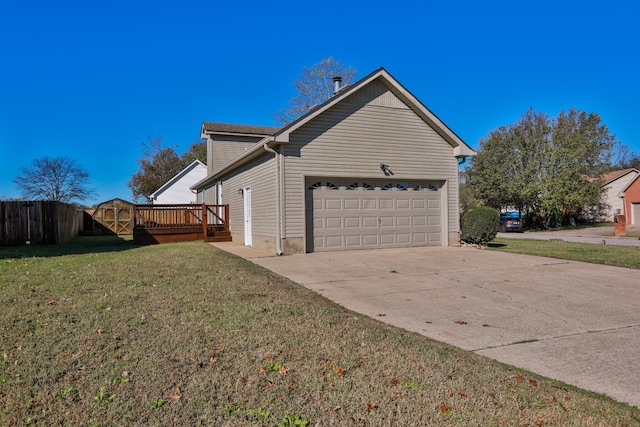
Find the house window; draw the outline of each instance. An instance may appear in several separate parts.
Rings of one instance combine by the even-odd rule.
[[[429,184],[427,187],[428,190],[431,191],[438,191],[438,188],[432,184]]]
[[[309,185],[308,189],[310,190],[317,189],[321,188],[321,182],[316,182],[310,185]]]
[[[393,185],[389,183],[384,185],[381,188],[382,191],[387,191],[392,189],[393,187]]]
[[[407,191],[408,188],[408,184],[406,183],[398,183],[397,182],[396,187],[399,191]]]

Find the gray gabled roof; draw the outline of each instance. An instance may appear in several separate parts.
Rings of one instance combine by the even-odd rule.
[[[427,123],[444,139],[454,148],[454,156],[459,157],[473,156],[477,153],[468,145],[430,110],[387,71],[384,67],[381,67],[365,77],[351,85],[344,87],[335,95],[323,103],[314,107],[306,114],[289,124],[278,130],[273,136],[276,142],[284,143],[288,142],[289,134],[342,100],[351,94],[375,80],[380,80],[397,96],[404,102],[420,117]]]
[[[203,122],[201,133],[204,134],[210,134],[214,133],[218,134],[239,135],[244,135],[267,136],[275,134],[279,129],[278,127],[246,125],[242,124],[234,124],[215,122]]]
[[[455,157],[463,157],[476,155],[475,151],[447,126],[430,110],[382,67],[376,70],[353,84],[343,87],[340,91],[323,103],[314,107],[306,114],[281,128],[238,125],[226,125],[236,130],[254,130],[254,135],[260,135],[255,130],[260,128],[264,130],[264,137],[248,150],[225,165],[220,169],[196,184],[191,189],[199,189],[213,182],[223,175],[244,164],[257,156],[263,154],[269,144],[288,144],[290,134],[348,96],[375,80],[380,80],[397,96],[401,99],[420,117],[427,123],[446,141],[452,146]],[[205,123],[212,128],[208,133],[220,133],[220,130],[212,130],[219,126],[224,125],[220,123],[204,122],[202,136],[205,137]]]

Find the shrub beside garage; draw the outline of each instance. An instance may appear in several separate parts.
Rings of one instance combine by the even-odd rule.
[[[499,213],[496,209],[484,206],[475,206],[466,209],[462,214],[461,223],[461,240],[466,243],[471,244],[475,244],[485,246],[496,236],[500,226]]]

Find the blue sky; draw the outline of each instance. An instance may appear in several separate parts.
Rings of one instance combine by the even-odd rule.
[[[383,66],[474,149],[481,138],[499,126],[514,122],[529,108],[556,116],[561,109],[575,108],[598,113],[618,139],[640,153],[640,131],[637,125],[640,108],[640,34],[637,30],[638,3],[631,1],[540,1],[358,2],[169,1],[151,2],[131,0],[106,2],[21,0],[4,2],[0,21],[0,198],[20,196],[12,180],[37,157],[69,157],[88,170],[97,196],[84,202],[89,205],[117,197],[131,200],[127,181],[137,169],[136,159],[141,158],[141,144],[149,135],[162,136],[165,145],[176,145],[179,154],[198,139],[202,120],[273,126],[273,112],[285,106],[296,93],[292,84],[304,67],[330,56],[359,70],[358,79]]]

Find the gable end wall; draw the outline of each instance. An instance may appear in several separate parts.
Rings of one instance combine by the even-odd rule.
[[[305,233],[305,176],[377,179],[412,180],[446,180],[448,206],[444,211],[448,216],[448,232],[459,232],[458,195],[458,165],[451,146],[439,135],[381,83],[375,82],[344,100],[292,133],[289,144],[283,146],[285,187],[284,198],[286,223],[284,231],[286,238],[303,238]],[[379,168],[381,163],[388,164],[394,175],[386,178]]]

